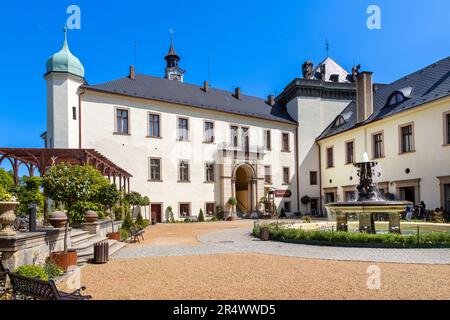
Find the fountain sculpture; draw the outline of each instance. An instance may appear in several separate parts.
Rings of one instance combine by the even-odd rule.
[[[375,223],[375,219],[374,215],[378,213],[383,213],[389,215],[389,232],[394,233],[401,233],[400,222],[400,214],[406,211],[406,207],[413,204],[406,201],[388,201],[384,200],[375,187],[374,178],[374,168],[379,164],[376,162],[370,162],[366,152],[363,157],[363,161],[355,164],[360,181],[357,189],[358,193],[358,197],[357,201],[338,203],[334,203],[326,204],[325,206],[329,213],[336,216],[337,226],[337,231],[348,231],[348,214],[358,215],[359,221],[359,231],[367,233],[376,233]]]

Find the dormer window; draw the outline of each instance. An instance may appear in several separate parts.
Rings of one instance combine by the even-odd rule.
[[[392,94],[388,100],[387,105],[388,106],[395,106],[400,104],[406,100],[405,95],[404,97],[403,93],[397,91]]]
[[[338,116],[335,121],[334,126],[337,127],[342,125],[346,123],[346,122],[343,116]]]

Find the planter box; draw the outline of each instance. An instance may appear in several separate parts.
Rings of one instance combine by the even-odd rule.
[[[77,266],[78,262],[77,257],[77,252],[75,251],[68,251],[67,253],[61,252],[56,252],[51,254],[49,259],[63,269],[66,272],[70,266]]]
[[[120,232],[114,232],[116,233],[111,233],[107,234],[108,239],[112,240],[121,241],[121,236]]]

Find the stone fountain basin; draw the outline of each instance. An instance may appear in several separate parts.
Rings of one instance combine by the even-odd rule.
[[[356,201],[352,202],[334,203],[326,204],[325,207],[333,212],[352,213],[400,213],[405,212],[407,206],[413,205],[413,203],[406,201]]]

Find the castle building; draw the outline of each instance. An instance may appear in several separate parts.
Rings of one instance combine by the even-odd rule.
[[[265,99],[245,95],[240,88],[230,92],[211,87],[207,81],[201,86],[185,83],[185,71],[179,65],[181,57],[177,54],[172,39],[169,52],[165,58],[167,65],[163,79],[139,73],[131,66],[127,76],[101,84],[87,84],[82,63],[70,52],[66,35],[63,48],[48,60],[45,78],[47,82],[47,133],[43,135],[47,148],[95,149],[132,174],[132,189],[151,198],[151,216],[158,221],[167,221],[169,209],[180,219],[197,216],[202,209],[207,215],[213,215],[219,207],[237,212],[244,217],[256,217],[263,211],[268,210],[267,199],[273,201],[277,211],[284,210],[287,215],[298,213],[320,214],[329,190],[350,184],[341,177],[340,169],[329,170],[323,166],[328,145],[334,145],[336,153],[347,145],[333,142],[345,133],[332,130],[338,121],[343,129],[351,124],[356,133],[371,125],[366,120],[353,124],[355,101],[361,100],[357,90],[367,89],[371,81],[359,86],[359,68],[355,67],[350,74],[328,57],[315,68],[311,61],[303,64],[303,78],[294,79],[279,96],[269,96]],[[450,175],[448,168],[440,173],[446,194],[446,175]],[[357,142],[354,159],[366,146]],[[439,157],[449,159],[449,148],[444,148]],[[374,97],[379,97],[378,91],[389,92],[389,85],[376,90]],[[448,99],[438,112],[449,110]],[[438,84],[444,92],[448,79]],[[237,200],[237,206],[228,204],[231,197]],[[368,113],[371,107],[365,106],[364,112]],[[415,145],[418,151],[419,143],[418,138]],[[415,84],[420,85],[421,80],[417,79]],[[429,200],[435,205],[435,197]],[[414,130],[420,127],[415,123]]]

